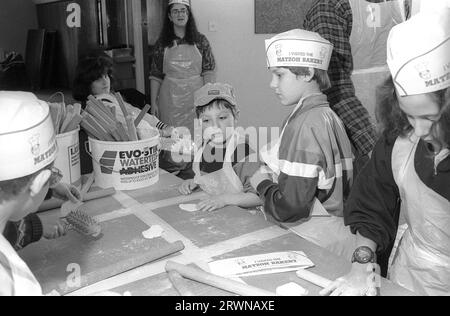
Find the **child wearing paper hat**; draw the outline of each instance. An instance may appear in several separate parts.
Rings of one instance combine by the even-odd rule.
[[[387,263],[396,235],[400,209],[408,226],[397,249],[389,271],[390,280],[420,295],[448,295],[450,289],[450,148],[450,8],[438,11],[428,11],[420,13],[392,29],[388,41],[388,63],[392,76],[379,90],[377,114],[383,128],[383,134],[374,151],[370,162],[359,177],[346,209],[346,222],[358,236],[358,246],[368,247],[386,261],[380,263],[387,271]],[[366,279],[368,266],[355,263],[351,273],[325,290],[323,294],[331,292],[365,294],[366,285],[355,281]]]
[[[40,101],[33,95],[28,93],[6,92],[0,91],[0,231],[3,231],[8,221],[17,221],[30,213],[35,212],[44,199],[53,178],[52,165],[56,157],[57,149],[54,131],[48,105],[44,102]],[[37,281],[24,262],[20,259],[11,246],[1,234],[0,237],[0,295],[41,295],[41,288]]]
[[[333,48],[331,44],[317,33],[296,29],[278,35],[266,41],[267,64],[272,74],[271,86],[283,106],[292,106],[293,110],[284,122],[280,138],[261,149],[260,154],[262,160],[274,175],[275,181],[262,170],[254,175],[251,181],[253,186],[264,200],[264,210],[280,222],[295,222],[309,217],[318,199],[331,217],[313,218],[299,226],[298,233],[305,238],[340,255],[348,255],[346,246],[354,240],[344,226],[343,217],[344,202],[348,196],[353,179],[352,154],[351,145],[341,121],[331,109],[326,96],[321,92],[329,87],[327,71]]]
[[[239,114],[234,90],[231,85],[220,83],[208,83],[194,93],[194,102],[197,117],[201,124],[203,139],[203,144],[196,154],[191,171],[186,180],[179,188],[180,193],[187,195],[199,186],[211,196],[197,204],[198,211],[213,211],[231,205],[247,208],[253,208],[261,205],[261,201],[252,187],[249,180],[251,176],[259,169],[260,165],[255,155],[250,155],[250,147],[245,138],[239,131],[236,126]]]

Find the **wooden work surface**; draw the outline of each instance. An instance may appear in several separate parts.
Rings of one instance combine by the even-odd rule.
[[[206,195],[200,191],[189,196],[180,196],[177,189],[182,180],[170,174],[162,172],[158,183],[150,188],[132,191],[117,192],[114,196],[95,201],[90,201],[88,205],[92,212],[101,223],[109,223],[116,237],[110,240],[93,242],[87,250],[84,246],[77,252],[78,256],[95,255],[93,251],[106,253],[108,258],[115,254],[120,257],[119,252],[127,245],[126,241],[141,237],[144,230],[153,225],[160,225],[164,230],[163,238],[159,238],[159,242],[173,242],[181,240],[186,248],[178,255],[169,259],[184,264],[194,264],[206,270],[210,261],[220,259],[282,251],[297,250],[304,251],[315,264],[311,271],[330,279],[334,279],[347,273],[350,268],[350,263],[274,224],[267,222],[260,212],[245,210],[235,207],[228,207],[213,213],[190,213],[180,210],[179,203],[195,203]],[[87,295],[108,290],[122,294],[128,292],[134,295],[177,295],[164,270],[168,257],[164,259],[142,266],[74,292],[70,295]],[[296,277],[294,272],[242,278],[246,283],[274,292],[277,286],[290,282],[296,282],[308,290],[310,295],[317,295],[319,288]],[[62,247],[50,247],[48,242],[43,241],[37,244],[49,268],[53,265],[57,257],[65,256]],[[217,296],[231,294],[224,291],[195,282],[187,280],[193,294]],[[383,279],[381,291],[381,295],[411,295],[413,294]],[[45,269],[36,273],[40,282],[47,283],[52,281],[52,271]],[[69,242],[63,240],[58,242],[59,246],[75,247]],[[58,211],[50,211],[42,216],[57,217]],[[124,251],[125,255],[133,255],[133,252]],[[112,224],[122,227],[114,230]],[[89,268],[95,271],[95,265],[91,264]],[[77,258],[67,258],[73,260]]]

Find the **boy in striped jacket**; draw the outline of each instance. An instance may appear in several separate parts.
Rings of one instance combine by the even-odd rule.
[[[265,42],[268,66],[272,74],[271,87],[279,98],[282,105],[295,107],[284,123],[280,138],[275,142],[268,145],[260,151],[260,158],[276,177],[270,177],[262,170],[254,175],[251,182],[253,186],[264,200],[264,211],[280,222],[294,222],[298,224],[296,231],[301,236],[340,255],[347,255],[344,245],[354,239],[344,225],[343,216],[344,203],[349,193],[353,178],[353,157],[351,144],[340,119],[330,107],[326,95],[321,92],[331,87],[327,72],[333,48],[332,44],[316,33],[297,29],[280,34]],[[312,211],[319,199],[329,215],[324,217],[313,217]]]

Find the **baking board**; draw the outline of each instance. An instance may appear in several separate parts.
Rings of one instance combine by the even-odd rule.
[[[55,289],[62,295],[72,291],[62,292],[60,284],[64,283],[74,270],[66,271],[70,264],[78,264],[82,275],[88,274],[121,261],[132,263],[134,256],[150,252],[170,244],[162,238],[147,240],[142,237],[142,232],[148,229],[148,226],[134,215],[130,215],[101,223],[104,235],[98,240],[89,239],[74,232],[70,232],[67,236],[52,241],[42,240],[26,248],[18,253],[28,265],[40,283],[45,294]],[[126,272],[122,271],[115,274]]]
[[[159,181],[155,184],[146,188],[130,191],[124,191],[124,193],[128,195],[142,204],[145,204],[158,201],[176,197],[181,196],[177,188],[182,184],[183,180],[171,174],[167,173],[160,174]]]
[[[88,211],[89,215],[94,217],[100,215],[108,213],[124,208],[124,206],[112,196],[108,196],[101,198],[84,202],[84,205]],[[92,187],[89,192],[94,192],[102,189],[97,187]]]
[[[162,208],[152,211],[158,216],[170,225],[176,230],[188,239],[195,245],[200,248],[208,246],[249,233],[273,226],[274,225],[266,221],[260,212],[250,211],[236,207],[226,207],[220,210],[212,212],[195,212],[191,213],[181,210],[178,205],[174,205]],[[188,202],[196,204],[199,200]]]

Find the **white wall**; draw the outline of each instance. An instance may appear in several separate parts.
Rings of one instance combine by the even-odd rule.
[[[210,42],[218,65],[218,81],[229,83],[236,89],[236,93],[241,109],[240,125],[245,127],[252,126],[280,126],[291,110],[290,108],[282,107],[272,91],[269,87],[270,75],[266,67],[264,39],[270,38],[274,34],[258,35],[254,33],[254,0],[191,0],[199,31],[206,35]],[[375,102],[375,94],[374,87],[382,82],[386,75],[385,73],[377,73],[373,74],[359,74],[354,76],[355,87],[359,98],[369,111],[374,118]],[[216,33],[209,31],[209,22],[215,23],[217,27]]]
[[[285,117],[290,113],[290,109],[282,108],[269,86],[270,75],[266,65],[264,40],[271,37],[271,35],[256,35],[254,31],[254,0],[191,0],[194,13],[200,32],[206,35],[212,46],[218,67],[218,81],[229,83],[235,88],[241,112],[240,125],[245,127],[252,126],[280,126]],[[217,23],[217,32],[209,32],[209,21]]]

